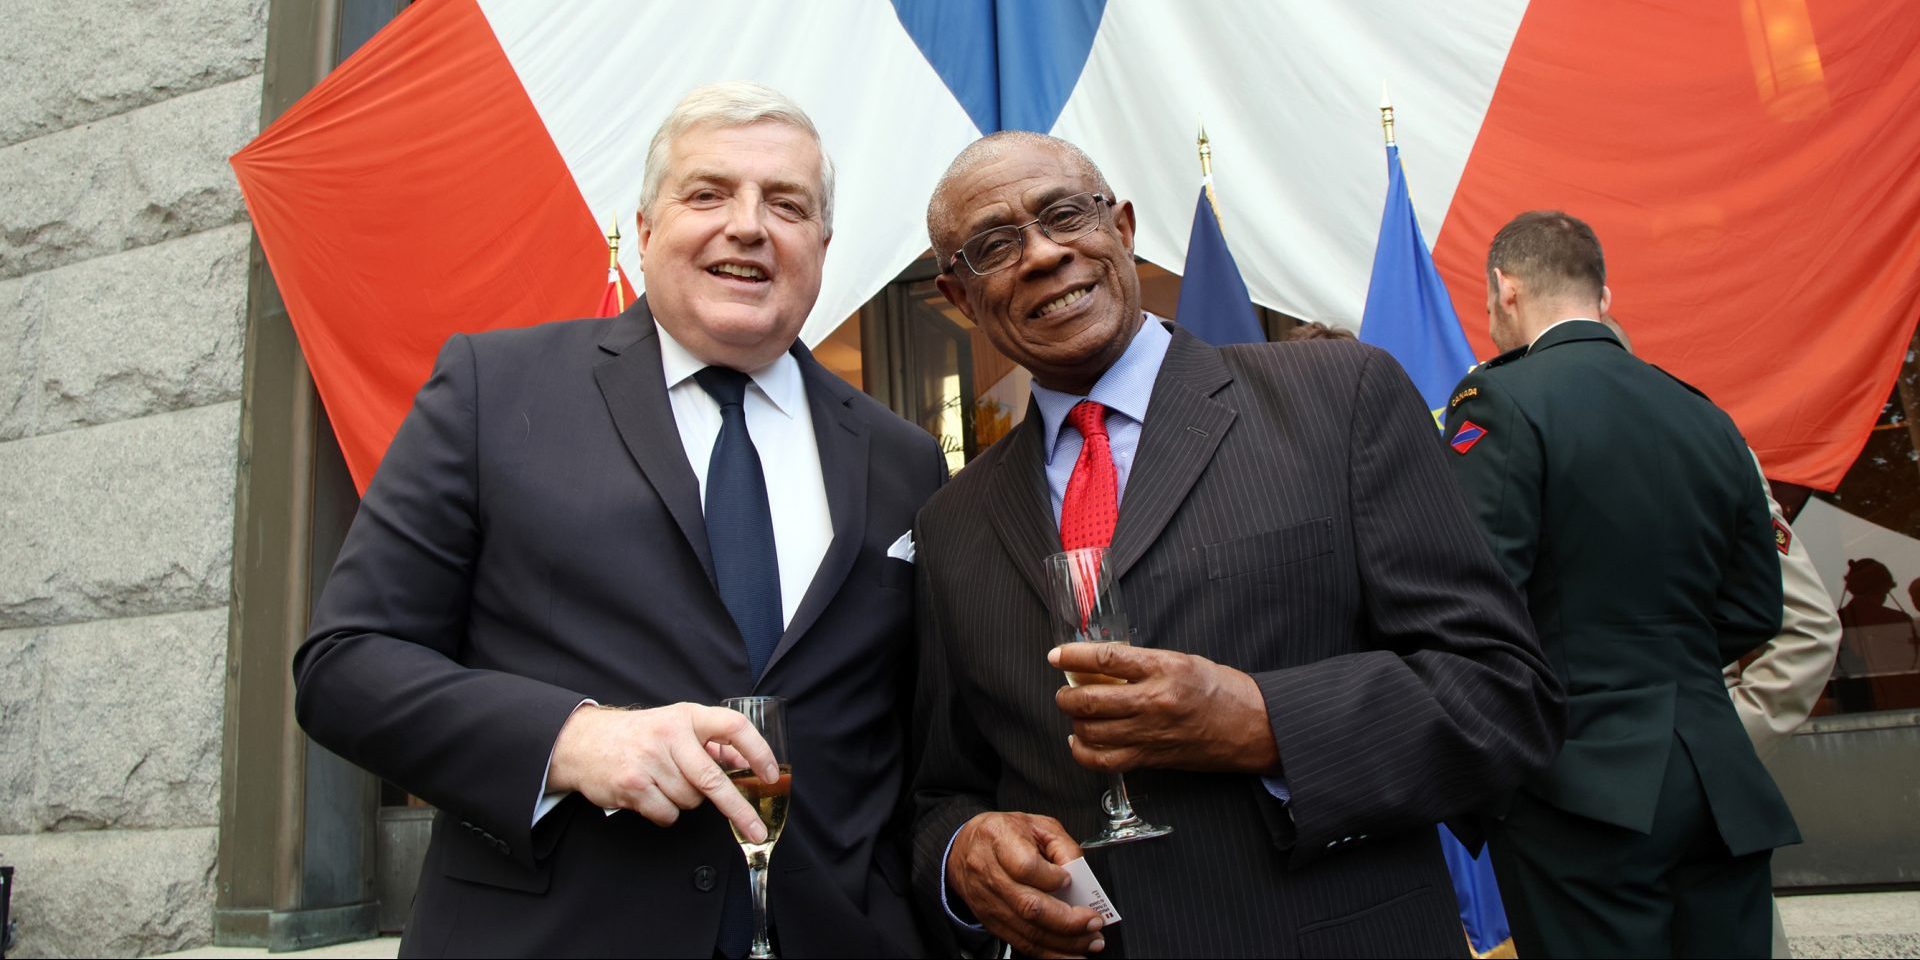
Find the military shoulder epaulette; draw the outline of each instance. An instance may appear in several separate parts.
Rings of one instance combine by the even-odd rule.
[[[1649,363],[1648,366],[1664,375],[1689,391],[1711,402],[1711,398],[1703,391],[1661,367]]]

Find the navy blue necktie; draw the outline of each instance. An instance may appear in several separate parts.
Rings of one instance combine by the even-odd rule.
[[[767,490],[761,463],[748,431],[743,404],[748,375],[722,367],[707,367],[695,375],[696,382],[720,405],[722,425],[710,457],[705,494],[705,520],[720,596],[744,639],[752,680],[758,682],[784,629],[777,556]]]
[[[705,494],[705,520],[720,596],[745,641],[752,680],[757,681],[767,664],[783,630],[777,555],[764,474],[746,423],[743,403],[749,376],[731,369],[710,366],[695,374],[696,381],[720,406],[722,425],[710,457]],[[718,953],[732,959],[746,956],[752,935],[752,911],[743,868],[734,871],[723,907]]]

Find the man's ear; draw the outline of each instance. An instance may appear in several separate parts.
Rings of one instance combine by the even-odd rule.
[[[1520,285],[1516,279],[1507,275],[1499,269],[1495,267],[1494,274],[1497,290],[1497,302],[1510,311],[1515,309],[1520,289]]]
[[[1130,201],[1118,201],[1113,207],[1113,214],[1115,227],[1121,238],[1126,249],[1131,253],[1134,248],[1134,238],[1136,223],[1135,212]]]
[[[974,320],[965,284],[952,272],[944,272],[935,277],[936,287],[946,300],[960,310],[970,321]]]
[[[647,246],[650,239],[651,229],[645,211],[636,211],[635,220],[637,232],[637,252],[644,258]]]
[[[1607,286],[1603,285],[1600,292],[1599,307],[1599,311],[1602,316],[1610,315],[1611,299],[1611,294],[1610,290]]]

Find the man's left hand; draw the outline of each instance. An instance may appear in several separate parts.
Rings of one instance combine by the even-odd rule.
[[[1062,688],[1056,695],[1057,706],[1073,720],[1072,752],[1076,761],[1090,769],[1122,772],[1142,767],[1277,775],[1282,771],[1261,691],[1250,675],[1199,656],[1172,651],[1115,644],[1075,643],[1058,647],[1049,654],[1049,662],[1058,669],[1120,678],[1125,684],[1094,684]]]

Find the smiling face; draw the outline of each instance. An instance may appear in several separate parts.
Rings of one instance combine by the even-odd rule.
[[[828,240],[823,230],[820,147],[804,130],[780,122],[762,121],[743,126],[697,125],[676,137],[669,153],[669,167],[652,210],[639,214],[639,239],[648,304],[659,323],[688,351],[705,362],[750,372],[772,362],[792,345],[817,297]]]
[[[1142,321],[1138,275],[1132,258],[1134,217],[1130,202],[1100,211],[1100,226],[1065,245],[1052,241],[1035,226],[1025,228],[1023,256],[1017,264],[986,276],[977,276],[962,262],[936,279],[939,290],[982,330],[1004,355],[1027,368],[1043,387],[1084,394],[1122,354]],[[943,235],[934,238],[939,249],[953,251],[975,234],[996,226],[1026,224],[1053,202],[1078,194],[1103,191],[1103,186],[1057,147],[1041,142],[1014,143],[946,183],[940,201],[945,210]]]

